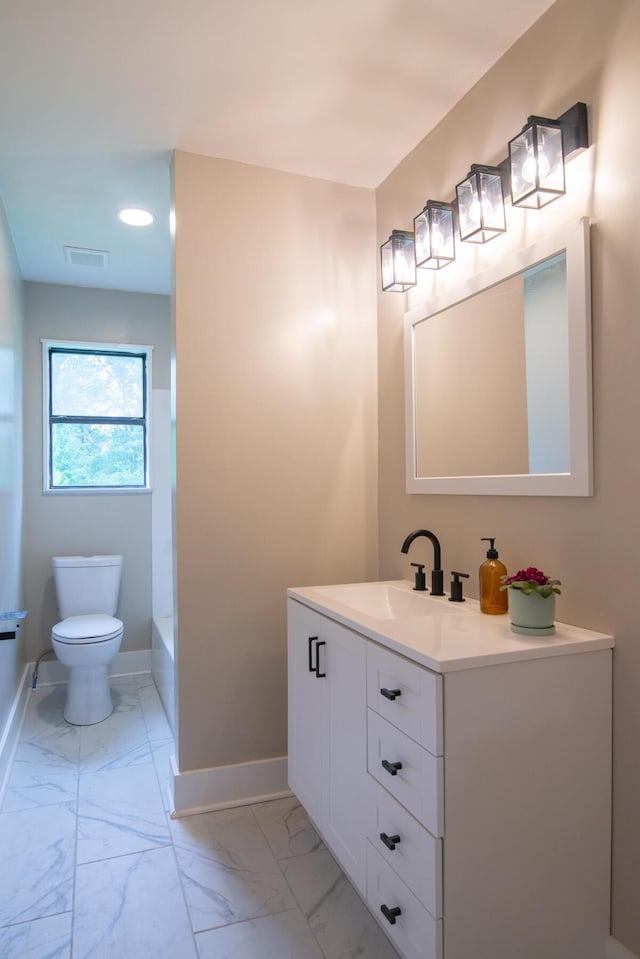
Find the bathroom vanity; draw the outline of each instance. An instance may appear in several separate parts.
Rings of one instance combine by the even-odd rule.
[[[541,639],[512,634],[508,616],[482,616],[474,599],[461,604],[413,591],[410,583],[394,582],[289,589],[288,596],[289,713],[289,783],[338,862],[404,959],[601,959],[609,932],[611,781],[612,637],[559,623],[555,635]]]

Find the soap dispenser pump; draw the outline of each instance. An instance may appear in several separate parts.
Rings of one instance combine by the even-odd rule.
[[[487,551],[486,559],[479,568],[480,590],[480,611],[487,614],[502,614],[507,612],[508,608],[507,590],[501,591],[502,580],[507,574],[507,570],[504,564],[498,559],[498,552],[495,548],[495,537],[488,537],[481,540],[490,542],[490,547]]]

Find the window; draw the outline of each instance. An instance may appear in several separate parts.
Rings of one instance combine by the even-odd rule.
[[[151,347],[43,341],[45,469],[44,490],[149,489],[148,452],[148,401],[151,355]]]

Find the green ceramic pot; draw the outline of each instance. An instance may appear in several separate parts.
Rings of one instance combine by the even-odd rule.
[[[555,616],[555,594],[552,593],[549,597],[541,597],[538,593],[524,594],[520,589],[509,589],[509,609],[512,631],[526,635],[549,635],[555,632],[554,620]]]

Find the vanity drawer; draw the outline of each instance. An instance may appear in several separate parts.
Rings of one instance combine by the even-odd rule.
[[[435,919],[369,843],[367,843],[367,903],[390,939],[407,959],[442,959],[442,919]],[[401,910],[392,925],[381,910],[383,905],[389,910]]]
[[[369,706],[435,755],[443,755],[443,723],[442,676],[370,641],[367,645],[367,702]]]
[[[443,758],[434,756],[372,710],[367,709],[367,767],[370,774],[419,820],[437,839],[444,834]],[[393,766],[399,763],[400,767]]]
[[[380,855],[393,869],[434,917],[442,917],[442,840],[434,838],[400,803],[376,782],[370,780],[367,834],[372,845]],[[381,838],[383,833],[386,841]]]

